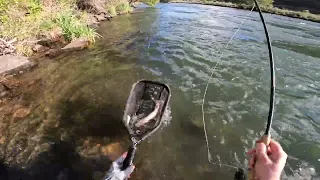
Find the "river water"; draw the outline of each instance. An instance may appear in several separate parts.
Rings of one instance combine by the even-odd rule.
[[[269,84],[270,80],[268,54],[263,28],[257,13],[235,9],[211,6],[184,4],[160,4],[153,8],[138,8],[133,14],[119,16],[101,25],[99,32],[102,36],[91,49],[79,52],[61,55],[55,61],[42,59],[38,69],[28,74],[27,78],[41,77],[41,82],[35,94],[26,97],[34,111],[28,121],[24,121],[11,130],[29,126],[29,133],[24,137],[28,143],[20,146],[27,149],[34,146],[43,149],[56,143],[53,153],[61,155],[44,155],[51,160],[38,160],[35,167],[51,169],[50,173],[54,177],[66,176],[89,179],[108,169],[110,162],[95,148],[112,143],[121,143],[121,154],[129,144],[128,136],[121,123],[122,113],[132,84],[140,79],[151,79],[167,83],[172,88],[171,111],[172,120],[167,126],[139,146],[135,160],[136,170],[131,179],[232,179],[236,170],[233,166],[246,169],[247,163],[245,152],[254,146],[254,142],[263,134],[267,118],[269,99]],[[277,87],[276,92],[276,109],[271,135],[280,142],[289,155],[283,179],[320,179],[320,165],[320,34],[320,24],[297,19],[268,14],[264,14],[272,41],[275,59]],[[206,143],[203,128],[201,105],[205,87],[213,67],[220,61],[210,82],[204,108],[208,142],[213,163],[209,163]],[[18,156],[25,160],[35,156],[32,149]],[[226,49],[226,45],[243,20],[243,26]],[[40,170],[30,169],[35,174],[41,174]],[[76,155],[62,155],[71,151]],[[38,165],[46,161],[48,166]]]

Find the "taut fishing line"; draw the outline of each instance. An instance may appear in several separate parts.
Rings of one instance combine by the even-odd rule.
[[[208,161],[212,164],[218,164],[211,161],[212,159],[209,144],[207,132],[206,127],[205,119],[204,108],[205,100],[208,88],[211,80],[213,76],[215,70],[220,62],[221,62],[224,51],[221,51],[221,53],[219,57],[219,59],[215,65],[212,69],[212,71],[207,83],[206,86],[204,93],[201,108],[202,106],[202,115],[203,125],[205,137],[207,149],[208,155]],[[239,30],[240,30],[244,22],[244,20],[242,20],[242,21],[226,45],[227,46],[223,49],[227,49],[234,38]],[[230,165],[225,164],[221,164],[220,160],[219,162],[219,166],[225,166],[233,168],[238,169],[238,167]],[[246,16],[250,17],[248,16],[251,14],[255,7],[255,5],[254,4],[252,8],[250,11]]]
[[[253,10],[255,6],[256,6],[260,16],[264,29],[267,41],[268,48],[269,52],[270,66],[271,79],[270,92],[270,100],[268,117],[266,129],[264,134],[268,136],[270,136],[270,131],[272,123],[274,111],[275,88],[275,80],[274,63],[273,56],[272,47],[268,31],[260,8],[259,5],[256,0],[253,0],[255,4],[251,10],[248,15],[249,16]],[[220,58],[212,69],[212,71],[207,83],[206,86],[204,93],[201,108],[202,106],[202,116],[204,131],[206,143],[208,154],[208,161],[212,164],[218,164],[213,162],[212,163],[212,159],[209,145],[206,127],[205,118],[204,108],[205,100],[208,88],[208,87],[213,76],[215,70],[218,65],[221,61],[221,57],[222,57],[224,52],[222,52],[219,57]],[[227,49],[229,45],[232,41],[234,38],[236,34],[240,29],[243,23],[243,20],[240,25],[228,42],[225,49]],[[219,165],[222,166],[232,167],[238,169],[237,167],[229,165],[221,164],[220,160],[219,160]]]

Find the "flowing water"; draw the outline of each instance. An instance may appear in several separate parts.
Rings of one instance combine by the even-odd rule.
[[[54,151],[63,154],[73,152],[78,155],[66,156],[58,155],[58,160],[48,156],[50,160],[41,160],[50,165],[40,167],[48,167],[53,177],[64,176],[87,178],[93,176],[100,176],[98,172],[107,170],[110,163],[92,144],[99,147],[111,143],[120,142],[123,152],[129,144],[128,137],[121,123],[122,113],[132,84],[139,79],[151,79],[167,83],[172,88],[171,110],[172,119],[168,126],[141,144],[138,149],[135,161],[136,169],[132,179],[233,179],[236,169],[226,165],[245,168],[247,163],[245,152],[254,146],[255,140],[263,135],[268,113],[270,80],[268,54],[264,32],[258,13],[235,9],[211,6],[184,4],[160,4],[153,8],[142,8],[130,15],[123,15],[101,25],[99,32],[102,36],[93,48],[80,52],[62,55],[53,61],[42,60],[38,69],[28,75],[29,79],[40,77],[41,81],[36,95],[26,98],[34,110],[28,121],[16,125],[16,130],[30,127],[26,137],[28,142],[20,146],[26,148],[31,146],[44,148],[53,144],[58,144]],[[274,51],[277,83],[276,94],[276,108],[273,127],[271,132],[272,136],[282,144],[289,157],[285,168],[284,179],[320,179],[320,161],[320,24],[276,15],[264,14],[269,29]],[[219,61],[221,52],[224,53],[210,83],[205,103],[205,119],[209,145],[213,164],[209,163],[203,128],[201,106],[204,90],[213,66]],[[226,50],[225,46],[243,20],[243,26]],[[30,151],[19,156],[29,159],[37,154]],[[34,168],[29,168],[35,174],[42,174]],[[71,142],[73,148],[68,149],[70,143],[65,146],[64,142]],[[96,173],[82,173],[82,171],[91,171]]]

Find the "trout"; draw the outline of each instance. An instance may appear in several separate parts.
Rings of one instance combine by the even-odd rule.
[[[147,123],[151,120],[155,118],[157,115],[160,109],[161,105],[161,101],[155,100],[156,105],[155,106],[154,110],[147,116],[139,120],[135,125],[136,127],[140,127]]]

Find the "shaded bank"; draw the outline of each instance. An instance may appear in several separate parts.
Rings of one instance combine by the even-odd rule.
[[[315,22],[320,22],[320,15],[316,14],[313,14],[306,10],[307,11],[301,11],[303,12],[289,10],[285,9],[281,9],[276,7],[268,7],[262,6],[261,9],[263,12],[268,13],[279,15],[307,20]],[[240,9],[244,9],[248,10],[252,9],[252,5],[242,4],[238,4],[229,2],[211,1],[206,1],[190,0],[192,1],[184,0],[177,0],[179,1],[174,0],[172,1],[167,1],[170,3],[183,3],[196,4],[209,5],[234,8]]]
[[[298,11],[309,10],[311,13],[318,14],[320,13],[320,8],[319,10],[320,2],[317,0],[306,0],[302,1],[298,0],[274,0],[274,6],[276,7],[288,9]]]

